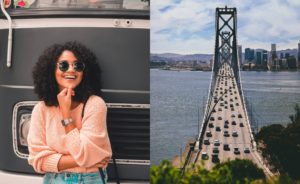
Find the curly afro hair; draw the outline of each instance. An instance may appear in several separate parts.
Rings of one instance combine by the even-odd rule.
[[[75,89],[75,96],[72,97],[72,100],[79,102],[86,102],[90,95],[94,95],[101,96],[101,71],[100,67],[97,62],[97,58],[93,52],[83,45],[75,41],[72,42],[67,42],[63,44],[55,44],[46,49],[43,54],[39,57],[38,61],[34,67],[32,74],[33,74],[34,90],[40,100],[43,100],[47,106],[58,106],[57,96],[59,92],[59,88],[55,78],[55,72],[57,65],[57,61],[63,51],[67,50],[73,52],[78,61],[85,63],[85,68],[83,72],[83,78],[81,82]]]

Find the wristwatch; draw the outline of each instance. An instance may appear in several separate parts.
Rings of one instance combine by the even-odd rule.
[[[61,122],[63,126],[67,126],[69,124],[73,122],[73,121],[70,117],[69,119],[65,119],[61,120]]]

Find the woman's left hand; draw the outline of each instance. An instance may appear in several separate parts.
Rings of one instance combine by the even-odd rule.
[[[107,157],[100,162],[91,167],[91,168],[94,167],[103,168],[107,167],[108,163],[109,163],[110,157]]]

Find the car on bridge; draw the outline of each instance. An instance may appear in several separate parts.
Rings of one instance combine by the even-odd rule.
[[[210,145],[210,143],[209,139],[204,139],[204,144],[206,145]]]
[[[208,137],[212,137],[212,135],[211,131],[206,131],[206,136]]]
[[[240,154],[240,151],[238,147],[235,147],[234,150],[234,154]]]
[[[201,152],[201,157],[203,160],[207,160],[209,157],[207,153],[208,152]]]
[[[237,131],[233,131],[232,136],[234,137],[238,137],[238,135]]]
[[[213,153],[212,156],[212,162],[215,163],[219,163],[220,161],[220,160],[217,153]]]
[[[213,148],[212,152],[215,153],[219,153],[219,151],[218,147],[213,147]]]
[[[224,135],[223,133],[224,137],[229,137],[231,135],[227,132],[229,131],[224,131]]]
[[[220,141],[218,140],[214,140],[214,146],[220,146]]]
[[[244,148],[244,153],[250,153],[250,149],[247,147]]]
[[[223,146],[223,150],[227,151],[230,150],[229,144],[228,143],[224,143]]]

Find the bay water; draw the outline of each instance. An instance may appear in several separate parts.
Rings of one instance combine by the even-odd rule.
[[[197,136],[202,120],[210,82],[211,72],[193,71],[172,71],[155,69],[151,69],[150,73],[151,95],[151,109],[150,113],[151,127],[151,154],[151,164],[158,165],[164,159],[172,160],[175,155],[179,155],[184,148],[187,140]],[[268,72],[244,71],[241,74],[243,90],[248,102],[247,107],[256,121],[256,126],[258,129],[266,125],[277,123],[285,125],[290,122],[289,115],[294,114],[294,107],[297,102],[300,106],[300,72]]]

